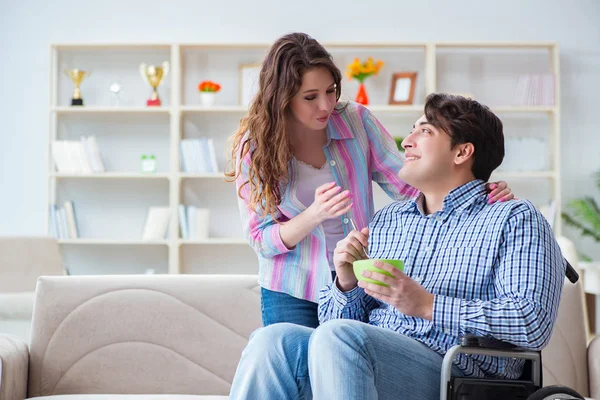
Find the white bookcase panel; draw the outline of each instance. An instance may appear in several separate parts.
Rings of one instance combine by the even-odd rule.
[[[146,100],[150,97],[151,89],[144,81],[139,70],[140,63],[159,65],[166,61],[170,62],[170,47],[155,47],[141,46],[136,48],[81,48],[65,50],[58,53],[57,73],[58,83],[57,81],[58,97],[57,106],[70,106],[74,85],[70,78],[63,73],[64,68],[78,68],[82,70],[91,71],[91,75],[84,79],[80,87],[85,106],[113,106],[113,94],[109,89],[112,83],[119,81],[123,89],[120,98],[120,106],[127,107],[142,107],[146,105]],[[173,71],[171,70],[158,88],[159,96],[164,106],[171,104],[171,83]]]
[[[442,92],[472,94],[475,99],[491,107],[496,106],[511,106],[515,104],[514,97],[519,75],[551,73],[547,48],[532,49],[480,48],[452,48],[438,48],[436,56],[437,64],[437,90]]]
[[[182,196],[183,204],[195,206],[199,208],[206,208],[210,209],[210,217],[209,238],[242,238],[243,236],[236,193],[236,189],[234,184],[214,179],[191,179],[185,180],[182,184]]]
[[[182,82],[182,105],[200,105],[200,97],[196,87],[201,81],[208,80],[220,83],[222,87],[216,99],[215,106],[239,106],[240,70],[241,65],[257,64],[261,63],[268,50],[268,46],[240,46],[222,47],[218,46],[206,47],[185,46],[181,48],[182,67],[183,71]]]
[[[62,244],[62,253],[65,264],[70,274],[77,275],[120,274],[142,274],[150,272],[157,274],[168,274],[168,246],[157,246],[139,245],[128,243],[127,245],[111,244],[88,245],[84,244]]]
[[[153,206],[169,207],[169,184],[167,180],[101,180],[70,179],[66,180],[60,180],[57,186],[57,205],[61,205],[68,200],[73,200],[80,238],[85,239],[118,240],[126,241],[141,240],[148,207]]]
[[[346,75],[347,66],[353,62],[357,57],[362,61],[372,57],[375,62],[381,59],[385,63],[383,68],[378,75],[372,76],[365,81],[365,85],[370,103],[373,107],[384,106],[388,105],[393,73],[406,72],[417,72],[417,80],[414,95],[413,104],[423,104],[426,95],[425,82],[426,52],[425,45],[416,47],[394,46],[385,46],[370,48],[333,47],[329,48],[336,64],[343,74],[342,87],[342,97],[353,101],[358,90],[359,83],[355,79],[350,80]]]
[[[229,138],[249,108],[240,104],[240,65],[260,64],[270,44],[147,44],[60,44],[51,46],[50,77],[48,175],[49,183],[49,204],[62,205],[67,199],[74,202],[81,238],[60,240],[71,273],[144,273],[148,268],[157,273],[257,273],[256,255],[243,238],[234,184],[225,182],[223,174],[228,158]],[[442,91],[469,94],[491,107],[504,121],[506,140],[526,138],[544,140],[547,148],[541,164],[502,168],[492,176],[492,180],[507,180],[518,197],[531,199],[538,206],[554,200],[560,216],[560,76],[558,48],[554,43],[498,43],[425,42],[415,43],[325,43],[342,73],[342,99],[355,99],[359,83],[346,79],[345,70],[354,58],[383,60],[385,65],[380,74],[366,80],[366,87],[370,100],[369,107],[393,136],[406,137],[416,119],[422,114],[427,93]],[[75,140],[94,135],[107,171],[101,174],[56,173],[50,149],[54,140]],[[514,93],[519,75],[555,73],[555,105],[523,106],[514,105]],[[219,173],[189,173],[180,170],[180,140],[203,137],[213,139]],[[184,241],[179,232],[179,204],[210,209],[209,238]],[[171,224],[165,240],[141,241],[146,212],[151,205],[171,208]],[[393,72],[418,72],[413,105],[401,106],[388,105]],[[158,88],[162,107],[146,107],[151,91],[140,75],[139,63],[160,64],[165,61],[170,62],[170,73]],[[64,68],[92,69],[92,75],[81,84],[84,107],[70,107],[74,84],[63,73]],[[213,108],[201,106],[197,85],[204,80],[212,80],[222,85]],[[157,173],[143,175],[140,164],[142,154],[155,154],[157,162]],[[374,184],[376,210],[392,201]],[[123,87],[118,107],[109,87],[117,81]],[[555,229],[560,234],[561,225],[558,217]]]
[[[181,245],[182,272],[190,274],[258,274],[258,260],[256,255],[252,249],[248,246],[241,245],[222,245],[209,244],[205,245]]]
[[[106,115],[94,114],[69,114],[60,118],[58,125],[58,140],[80,140],[81,136],[95,136],[97,144],[107,172],[116,172],[139,173],[141,169],[141,155],[155,155],[157,163],[157,173],[170,173],[170,130],[168,114],[137,114],[131,115],[123,113]]]

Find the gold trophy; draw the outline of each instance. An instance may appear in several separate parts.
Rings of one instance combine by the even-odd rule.
[[[161,102],[157,92],[157,88],[161,83],[163,78],[167,77],[169,70],[169,63],[165,61],[161,66],[149,65],[144,63],[140,64],[140,72],[142,77],[147,84],[152,87],[153,90],[150,99],[147,100],[147,106],[160,106]]]
[[[64,69],[65,75],[71,79],[75,85],[75,87],[72,98],[71,103],[72,106],[83,106],[83,99],[81,98],[81,94],[79,86],[86,76],[89,77],[92,73],[89,71],[84,71],[76,68],[74,69]]]

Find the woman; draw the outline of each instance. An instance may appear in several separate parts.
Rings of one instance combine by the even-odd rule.
[[[347,235],[355,224],[359,229],[367,226],[374,213],[372,181],[377,182],[391,198],[399,200],[416,197],[418,191],[400,180],[397,175],[402,165],[401,156],[393,139],[367,108],[353,102],[339,103],[341,91],[341,74],[327,51],[315,40],[306,34],[292,33],[282,37],[274,43],[263,63],[259,79],[259,90],[233,139],[231,158],[233,165],[227,176],[235,180],[238,190],[240,210],[245,233],[259,258],[259,276],[263,325],[281,322],[290,322],[314,328],[318,326],[317,307],[319,290],[333,279],[333,253],[336,243]],[[503,182],[488,185],[490,202],[511,199],[513,195]]]

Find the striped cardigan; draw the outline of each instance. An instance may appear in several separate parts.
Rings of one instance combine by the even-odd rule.
[[[351,210],[341,218],[346,235],[353,229],[348,218],[353,218],[359,228],[367,226],[374,213],[372,181],[377,182],[389,196],[397,200],[416,197],[418,191],[399,179],[397,174],[402,165],[401,157],[394,140],[368,109],[359,104],[351,102],[341,112],[332,114],[326,127],[327,141],[323,149],[337,184],[352,194],[354,204]],[[282,199],[276,214],[262,217],[260,211],[249,208],[250,185],[244,185],[238,200],[245,237],[258,255],[259,265],[259,284],[266,289],[289,294],[297,298],[318,302],[319,290],[331,281],[331,272],[327,257],[326,241],[321,224],[292,249],[288,249],[281,240],[279,231],[280,225],[274,219],[284,222],[295,217],[307,208],[296,197],[298,172],[290,162],[288,184],[282,191]],[[241,161],[241,172],[236,181],[237,188],[247,181],[251,157],[251,150]]]

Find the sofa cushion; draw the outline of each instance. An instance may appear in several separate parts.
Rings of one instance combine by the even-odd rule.
[[[260,300],[256,276],[236,275],[122,275],[118,276],[78,276],[44,277],[39,278],[33,315],[30,355],[29,397],[84,393],[93,394],[111,393],[134,394],[155,393],[227,395],[242,351],[251,333],[260,326]]]

